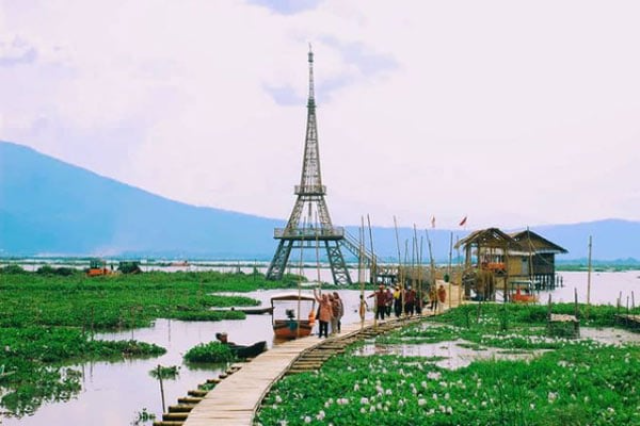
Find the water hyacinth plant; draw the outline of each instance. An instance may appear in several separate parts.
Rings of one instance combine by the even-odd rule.
[[[222,344],[219,342],[211,342],[207,343],[203,343],[195,346],[185,353],[184,358],[187,361],[193,363],[218,363],[232,361],[235,357],[233,353],[227,345]]]
[[[587,340],[552,339],[544,336],[544,327],[530,322],[520,330],[524,321],[517,319],[531,317],[531,312],[517,312],[528,307],[508,307],[510,315],[508,329],[504,331],[499,310],[487,307],[470,329],[465,326],[466,312],[452,312],[444,316],[444,320],[452,324],[438,327],[419,325],[376,338],[375,345],[456,340],[467,331],[469,339],[487,347],[522,350],[545,348],[549,350],[529,360],[501,360],[493,359],[476,361],[465,367],[453,370],[439,367],[431,360],[419,357],[381,355],[357,356],[357,347],[331,359],[317,372],[287,376],[276,384],[265,400],[258,416],[258,423],[262,425],[436,425],[640,425],[640,347],[636,345],[608,345]]]

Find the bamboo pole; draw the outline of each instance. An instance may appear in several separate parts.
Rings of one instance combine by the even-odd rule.
[[[431,276],[432,285],[436,291],[436,295],[437,301],[436,303],[438,307],[442,308],[440,303],[439,296],[437,293],[437,287],[436,280],[435,265],[430,237],[427,229],[424,230],[426,234],[429,253],[430,262]],[[450,298],[450,293],[449,296]]]
[[[400,244],[398,229],[397,222],[395,215],[393,217],[394,221],[394,225],[397,245],[398,257],[398,273],[400,282],[401,310],[400,316],[402,319],[404,312],[404,286],[402,268],[402,262]]]
[[[377,260],[375,256],[373,240],[372,229],[369,214],[367,214],[368,229],[369,233],[370,247],[372,258],[372,265],[373,265],[370,277],[371,284],[376,284],[375,279],[376,281],[377,275]]]
[[[162,406],[162,413],[166,412],[166,408],[164,392],[162,375],[161,366],[159,363],[157,366],[157,371],[159,380],[161,396]]]
[[[452,290],[451,285],[452,277],[451,272],[452,264],[452,260],[453,238],[453,232],[450,232],[449,258],[448,261],[447,274],[449,278],[448,281],[448,291],[449,295],[448,300],[449,309],[451,309],[452,299]]]
[[[415,222],[414,224],[414,241],[415,249],[417,260],[416,264],[418,269],[417,272],[417,282],[416,297],[415,306],[420,306],[420,315],[422,312],[422,296],[421,273],[422,270],[421,265],[421,251],[418,245],[417,230]]]
[[[378,309],[376,297],[378,296],[374,296],[374,323],[373,325],[375,330],[377,327],[377,309]],[[367,213],[367,218],[370,237],[370,240],[371,250],[373,254],[373,244],[372,231],[370,219],[369,215]],[[375,281],[374,284],[376,284]]]
[[[361,216],[361,225],[359,231],[359,271],[358,276],[360,283],[360,290],[359,313],[361,321],[361,330],[364,326],[364,323],[366,311],[364,305],[364,291],[365,287],[364,266],[364,251],[365,243],[364,236],[365,238],[364,225],[364,217]]]
[[[587,287],[587,299],[586,314],[587,318],[589,317],[590,303],[591,281],[592,259],[592,237],[590,234],[589,238],[588,253],[588,264]]]
[[[304,276],[304,265],[303,261],[304,245],[304,237],[306,225],[306,217],[303,221],[302,235],[301,239],[300,254],[300,277],[298,281],[298,290],[297,313],[297,322],[296,337],[298,338],[300,337],[301,321],[300,311],[301,309],[301,300],[302,280]]]

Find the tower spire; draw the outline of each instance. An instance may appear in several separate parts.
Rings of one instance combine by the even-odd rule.
[[[309,43],[308,61],[309,65],[309,90],[307,108],[315,108],[314,84],[313,64],[314,60],[313,58],[314,56],[312,49],[312,45]]]
[[[340,248],[340,244],[345,238],[344,228],[333,227],[325,200],[326,188],[322,183],[321,175],[315,102],[313,69],[314,57],[310,44],[308,57],[309,69],[309,95],[307,105],[307,123],[302,172],[300,184],[295,186],[294,193],[298,196],[290,217],[284,229],[275,229],[274,238],[280,240],[277,250],[267,272],[267,278],[279,280],[283,276],[292,248],[302,249],[306,247],[314,247],[319,248],[322,244],[326,249],[335,284],[351,284],[351,279],[346,267]],[[308,216],[303,218],[305,211]]]

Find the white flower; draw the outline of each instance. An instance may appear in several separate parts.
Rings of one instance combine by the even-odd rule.
[[[392,395],[392,391],[391,389],[387,389],[385,392],[386,395]]]
[[[322,410],[321,410],[316,417],[317,420],[322,421],[325,417],[325,412]]]
[[[438,396],[435,392],[432,396],[432,397],[434,400],[438,400]]]
[[[352,390],[357,391],[360,389],[360,388],[358,384],[357,383],[354,385],[354,389]]]
[[[430,371],[427,375],[427,378],[432,380],[436,380],[440,379],[441,375],[441,373],[437,372]]]
[[[362,397],[360,401],[360,402],[362,405],[369,404],[369,399],[365,397]]]
[[[418,405],[420,406],[424,406],[426,404],[426,400],[424,398],[420,398],[418,401]]]
[[[557,398],[558,397],[558,393],[556,392],[549,392],[548,395],[548,401],[549,403],[553,403]]]
[[[312,419],[310,416],[305,416],[304,418],[304,422],[307,423],[311,423]]]
[[[279,426],[288,426],[288,421],[286,420],[280,420],[279,422]]]
[[[280,395],[276,395],[275,399],[276,403],[282,403],[283,401],[282,397]]]

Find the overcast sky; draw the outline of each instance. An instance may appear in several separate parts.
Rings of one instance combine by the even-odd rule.
[[[360,216],[369,214],[374,224],[392,226],[394,214],[400,225],[426,227],[435,215],[437,228],[455,228],[466,214],[470,229],[488,226],[515,227],[616,218],[640,220],[640,2],[633,0],[470,1],[221,0],[0,0],[0,139],[27,145],[60,159],[175,200],[281,219],[288,218],[295,200],[293,189],[300,179],[306,119],[307,45],[313,43],[321,163],[329,210],[336,225],[360,224]]]

